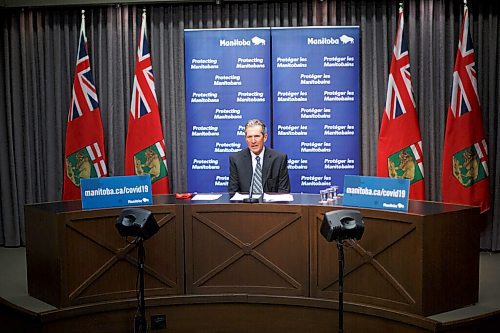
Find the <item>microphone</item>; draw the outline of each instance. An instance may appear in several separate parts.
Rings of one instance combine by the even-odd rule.
[[[253,198],[254,182],[254,174],[252,174],[251,184],[250,185],[249,194],[248,198],[243,198],[243,202],[246,203],[257,203],[259,202],[259,198]]]

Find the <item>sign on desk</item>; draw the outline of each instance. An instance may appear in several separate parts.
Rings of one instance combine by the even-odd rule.
[[[351,206],[389,210],[401,211],[408,212],[409,190],[410,181],[407,179],[403,179],[363,176],[346,175],[344,179],[344,191],[343,204],[346,206]]]
[[[149,175],[143,175],[139,176],[123,176],[81,179],[81,187],[82,209],[110,208],[111,207],[137,206],[152,205],[152,194],[151,179]]]

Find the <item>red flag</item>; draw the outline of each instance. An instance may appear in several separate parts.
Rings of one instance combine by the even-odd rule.
[[[79,39],[78,53],[71,100],[66,131],[65,152],[65,169],[63,193],[63,200],[81,199],[80,179],[107,176],[103,129],[101,119],[96,89],[93,80],[88,53],[84,19],[83,14]]]
[[[137,53],[133,89],[126,144],[125,161],[125,175],[138,175],[149,174],[151,178],[153,194],[164,194],[169,193],[168,172],[164,139],[161,124],[158,103],[156,98],[149,44],[146,35],[146,17],[144,12],[142,22]]]
[[[447,119],[444,145],[442,169],[442,198],[444,202],[480,206],[481,212],[488,210],[490,206],[488,155],[477,88],[477,75],[475,69],[475,56],[469,26],[468,8],[465,6],[454,70],[451,99],[447,114]]]
[[[425,196],[424,175],[421,137],[411,83],[410,66],[408,46],[404,25],[403,9],[400,7],[397,32],[392,56],[385,107],[380,130],[378,144],[377,169],[377,177],[406,178],[410,180],[410,199],[424,200]]]

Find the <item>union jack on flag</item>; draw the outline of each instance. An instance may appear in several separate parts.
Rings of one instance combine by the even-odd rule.
[[[72,121],[81,116],[86,112],[93,111],[99,107],[96,89],[93,81],[87,47],[87,41],[84,28],[84,22],[82,19],[82,23],[80,33],[77,59],[76,64],[76,71],[74,79],[70,107],[70,111],[68,114],[68,121]]]
[[[142,23],[139,43],[137,51],[135,74],[133,86],[131,109],[131,114],[134,119],[137,119],[151,112],[152,109],[157,109],[158,107],[152,70],[152,65],[149,44],[146,35],[146,20],[143,20]]]
[[[473,45],[469,27],[468,11],[466,8],[464,15],[464,19],[460,35],[453,76],[453,80],[450,107],[454,117],[460,117],[474,109],[479,110],[480,106],[477,89],[477,76],[475,68],[475,58]]]
[[[393,56],[390,70],[385,110],[389,119],[394,119],[404,114],[409,110],[415,110],[415,103],[412,91],[409,56],[407,39],[405,38],[403,33],[404,27],[404,20],[403,11],[400,9],[398,28],[393,50]]]

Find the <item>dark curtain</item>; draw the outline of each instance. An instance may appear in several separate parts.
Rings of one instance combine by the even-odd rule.
[[[186,191],[186,131],[185,127],[183,30],[189,28],[219,28],[358,25],[361,29],[361,171],[363,175],[375,175],[378,132],[385,101],[388,74],[397,17],[397,1],[355,1],[311,0],[298,2],[240,2],[169,4],[85,7],[86,25],[91,65],[97,88],[103,122],[110,175],[123,175],[125,142],[138,33],[142,10],[146,8],[154,74],[166,144],[172,193]],[[0,246],[24,246],[24,204],[60,200],[62,191],[63,163],[66,121],[75,66],[81,7],[1,9],[0,60]],[[405,1],[406,24],[408,28],[412,80],[424,145],[426,195],[428,200],[441,201],[441,160],[447,109],[450,97],[452,75],[463,8],[462,1]],[[482,227],[481,248],[492,250],[500,250],[500,232],[499,199],[500,177],[497,171],[499,163],[498,108],[500,104],[499,33],[499,3],[477,1],[469,5],[478,76],[478,87],[489,149],[492,209],[485,215]]]

